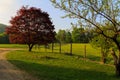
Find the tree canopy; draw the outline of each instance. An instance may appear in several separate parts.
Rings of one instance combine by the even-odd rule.
[[[67,42],[65,41],[66,37],[66,32],[67,31],[63,30],[60,29],[57,34],[56,37],[59,42],[63,43]]]
[[[17,15],[11,18],[10,23],[10,24],[6,29],[6,33],[9,34],[10,42],[13,43],[26,44],[29,46],[29,50],[30,52],[32,48],[35,44],[39,44],[39,45],[43,44],[47,44],[53,42],[55,38],[55,35],[54,26],[48,13],[47,12],[43,12],[41,9],[33,7],[27,7],[29,6],[24,7],[24,5],[17,13]]]
[[[84,32],[88,29],[81,28],[83,27],[80,28],[76,26],[73,26],[71,30],[62,30],[60,29],[56,35],[57,40],[62,43],[86,43],[90,42],[91,38],[92,36],[93,38],[93,36],[92,32]]]

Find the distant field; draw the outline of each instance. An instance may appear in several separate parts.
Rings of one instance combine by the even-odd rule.
[[[95,60],[94,56],[95,57],[100,57],[99,50],[98,48],[98,50],[91,48],[92,47],[88,44],[73,44],[73,49],[74,55],[72,56],[64,54],[64,52],[70,51],[66,49],[69,49],[68,45],[63,45],[62,48],[62,54],[60,54],[58,50],[59,49],[58,45],[56,48],[56,52],[55,49],[53,54],[50,49],[45,50],[42,45],[42,47],[38,49],[37,46],[35,49],[35,46],[32,52],[28,52],[27,50],[23,50],[13,51],[8,54],[7,55],[8,60],[13,64],[17,66],[19,68],[26,71],[31,74],[38,77],[41,80],[119,80],[119,78],[117,78],[114,76],[115,72],[114,67],[112,66],[101,64],[87,60],[82,59],[84,45],[86,45],[88,50],[87,49],[88,58],[90,54]],[[80,58],[76,57],[79,55],[82,57]]]

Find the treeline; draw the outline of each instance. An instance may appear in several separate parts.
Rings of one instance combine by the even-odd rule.
[[[72,29],[70,30],[66,29],[68,30],[64,30],[60,29],[56,34],[56,36],[57,42],[66,43],[72,43],[70,42],[75,43],[89,43],[92,37],[93,37],[93,33],[87,29],[85,29],[81,27],[74,27],[76,26],[72,27]],[[9,44],[10,42],[9,43],[9,39],[8,35],[5,34],[5,31],[6,25],[2,24],[0,24],[0,44]]]
[[[86,29],[85,29],[81,27],[77,28],[79,27],[72,27],[72,30],[61,30],[61,29],[57,32],[56,37],[57,41],[61,42],[62,43],[72,43],[70,42],[75,43],[89,43],[93,36],[93,34],[90,30]]]

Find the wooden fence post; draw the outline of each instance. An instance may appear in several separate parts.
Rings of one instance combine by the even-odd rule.
[[[52,41],[52,52],[53,54],[54,47],[54,43]]]
[[[59,51],[61,54],[61,41],[60,43],[60,47]]]
[[[84,59],[86,59],[86,44],[84,47]]]
[[[70,44],[70,55],[72,55],[72,41]]]

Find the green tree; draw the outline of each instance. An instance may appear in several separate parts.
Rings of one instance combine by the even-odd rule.
[[[120,23],[119,23],[120,22],[120,19],[119,18],[120,18],[120,1],[118,0],[115,1],[115,0],[60,0],[58,1],[58,0],[51,0],[52,3],[53,3],[53,5],[57,8],[61,9],[61,10],[64,10],[67,13],[65,16],[65,17],[74,18],[74,19],[77,18],[78,20],[81,20],[82,23],[92,28],[95,27],[97,28],[97,31],[94,31],[94,32],[102,35],[108,39],[110,39],[116,45],[119,53],[118,56],[114,51],[114,50],[112,50],[114,54],[113,57],[116,62],[115,67],[116,68],[116,75],[120,76],[120,44],[119,44],[119,41],[118,38],[120,34],[120,28],[119,27],[120,27]],[[111,32],[111,35],[108,35],[106,32]],[[105,27],[106,29],[104,29],[102,27]],[[104,24],[104,22],[107,22],[107,23]],[[107,24],[109,21],[110,25],[109,24]],[[107,24],[107,26],[104,26],[104,25]],[[87,25],[89,23],[90,25]],[[102,26],[102,27],[101,27]]]
[[[73,43],[79,43],[80,41],[80,32],[78,28],[77,27],[73,27],[72,36]]]
[[[86,28],[85,31],[86,38],[86,42],[89,43],[92,39],[94,36],[94,34],[91,29]]]
[[[80,34],[80,43],[87,43],[88,39],[87,41],[87,36],[85,31],[84,28],[79,28]]]
[[[97,48],[101,48],[101,54],[102,58],[101,56],[101,61],[104,63],[106,63],[108,54],[111,47],[114,47],[114,45],[111,40],[108,39],[102,35],[95,35],[93,39],[92,39],[90,43],[93,47]]]
[[[72,36],[70,32],[68,31],[66,31],[66,37],[65,42],[67,43],[71,43],[72,41]]]
[[[85,30],[83,29],[85,28],[80,27],[82,28],[73,27],[72,36],[73,42],[76,43],[87,43],[88,41],[87,35],[89,34],[86,34]]]
[[[66,36],[66,32],[67,31],[63,30],[60,29],[57,34],[56,37],[59,42],[64,43],[65,43]]]

